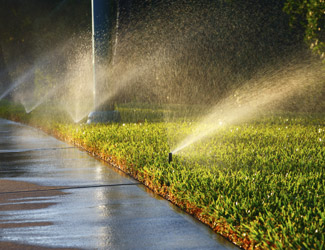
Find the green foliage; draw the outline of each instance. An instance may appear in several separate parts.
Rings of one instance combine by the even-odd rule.
[[[287,0],[284,6],[284,10],[290,17],[290,22],[291,26],[300,25],[304,26],[305,32],[305,40],[310,46],[314,53],[318,54],[324,61],[325,59],[325,0]]]

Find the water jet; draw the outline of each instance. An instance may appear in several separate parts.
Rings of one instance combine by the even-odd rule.
[[[30,78],[33,74],[36,66],[33,66],[17,79],[13,82],[9,88],[0,95],[0,100],[4,98],[10,94],[13,91]]]
[[[239,99],[234,99],[237,95],[233,93],[217,103],[209,112],[206,116],[193,125],[193,132],[183,139],[172,151],[175,154],[187,149],[191,145],[205,140],[214,135],[224,127],[228,125],[241,123],[259,117],[263,113],[272,110],[274,110],[284,102],[299,95],[299,93],[305,93],[309,89],[316,91],[320,85],[325,73],[323,66],[318,60],[310,60],[288,67],[281,67],[277,70],[272,69],[262,73],[264,74],[251,79],[244,83],[242,87],[238,89],[241,94]]]

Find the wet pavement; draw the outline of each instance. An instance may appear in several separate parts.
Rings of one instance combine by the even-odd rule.
[[[33,128],[5,120],[0,119],[0,180],[36,184],[27,191],[16,186],[14,191],[7,189],[3,185],[0,190],[0,241],[4,242],[31,245],[40,247],[94,249],[239,249],[215,233],[207,227],[168,202],[155,195],[141,184],[114,168],[93,158],[86,153],[46,135],[42,132]]]

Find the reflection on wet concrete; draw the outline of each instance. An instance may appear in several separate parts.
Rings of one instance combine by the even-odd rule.
[[[236,247],[214,233],[208,228],[166,201],[158,197],[140,185],[133,185],[107,186],[111,184],[128,184],[137,182],[93,158],[86,153],[69,146],[34,129],[0,119],[0,164],[0,177],[10,180],[25,181],[45,186],[98,186],[91,188],[79,188],[63,190],[66,194],[44,197],[39,192],[38,197],[23,198],[7,201],[8,204],[13,203],[26,204],[45,202],[52,205],[39,209],[16,210],[0,211],[0,217],[1,223],[9,223],[16,222],[21,225],[27,222],[34,226],[9,227],[1,229],[0,240],[52,247],[70,247],[86,249],[235,249]],[[8,150],[7,154],[3,150]]]

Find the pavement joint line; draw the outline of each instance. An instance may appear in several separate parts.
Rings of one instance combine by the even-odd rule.
[[[97,185],[91,185],[81,186],[77,186],[54,188],[45,189],[33,190],[26,190],[16,191],[4,192],[0,192],[0,195],[11,194],[27,193],[38,192],[55,191],[59,191],[73,189],[82,189],[93,188],[110,187],[127,186],[131,186],[144,185],[141,183],[122,183],[120,184],[115,184]]]
[[[55,150],[68,149],[72,149],[76,147],[54,147],[52,148],[42,148],[26,149],[10,150],[0,150],[0,154],[5,153],[16,153],[29,152],[38,151]]]

